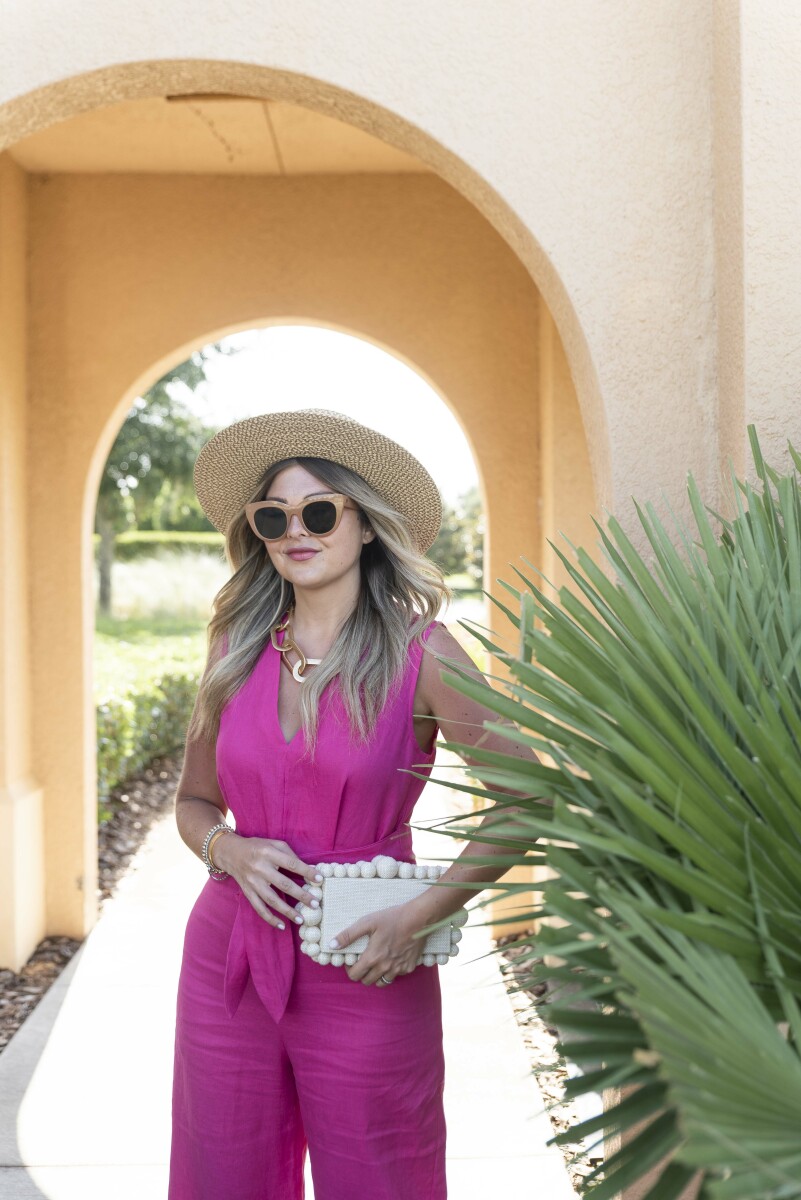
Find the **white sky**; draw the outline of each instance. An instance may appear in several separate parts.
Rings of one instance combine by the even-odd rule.
[[[396,440],[418,457],[434,478],[445,500],[451,503],[478,482],[472,455],[458,422],[436,392],[408,366],[376,346],[356,337],[321,327],[285,324],[236,334],[220,341],[226,346],[244,347],[237,354],[210,360],[205,367],[209,382],[187,404],[206,423],[224,425],[257,413],[315,407],[338,410]],[[186,403],[186,388],[175,392]]]

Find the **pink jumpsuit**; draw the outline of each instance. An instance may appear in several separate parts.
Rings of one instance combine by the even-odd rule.
[[[207,879],[191,911],[186,928],[177,997],[168,1200],[304,1200],[304,1161],[308,1146],[316,1200],[443,1200],[447,1195],[445,1170],[444,1063],[439,968],[421,966],[381,988],[349,979],[346,967],[322,966],[300,951],[298,927],[288,919],[282,931],[260,917],[233,878]],[[285,840],[303,862],[355,862],[382,853],[415,862],[408,822],[425,781],[403,771],[402,767],[429,775],[436,751],[421,752],[414,734],[413,699],[423,650],[414,644],[398,691],[391,693],[368,745],[348,740],[347,717],[335,686],[329,685],[322,697],[316,761],[304,758],[303,729],[286,743],[279,723],[277,706],[280,654],[268,642],[247,681],[223,710],[216,747],[218,781],[241,835]]]

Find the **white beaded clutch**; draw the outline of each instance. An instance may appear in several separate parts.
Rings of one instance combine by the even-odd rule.
[[[328,952],[321,949],[338,933],[368,914],[405,903],[427,889],[447,868],[438,864],[428,866],[401,861],[385,855],[377,855],[371,860],[345,864],[329,862],[316,864],[316,870],[324,877],[321,885],[307,885],[307,890],[321,902],[317,909],[300,903],[297,907],[304,921],[299,928],[302,951],[321,965],[353,965],[368,945],[369,935],[365,933],[341,951]],[[458,943],[462,937],[461,927],[469,920],[468,911],[463,907],[450,916],[450,923],[430,932],[423,944],[420,963],[426,966],[443,965],[458,953]]]

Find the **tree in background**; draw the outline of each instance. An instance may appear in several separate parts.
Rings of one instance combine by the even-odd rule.
[[[216,430],[204,424],[180,401],[170,393],[170,385],[180,384],[193,394],[206,379],[205,364],[213,355],[236,353],[235,349],[213,343],[197,351],[158,380],[131,408],[110,451],[100,485],[96,509],[95,532],[100,534],[99,563],[99,610],[107,616],[111,610],[111,573],[116,535],[127,529],[177,528],[210,528],[197,503],[192,483],[192,472],[199,450]]]
[[[478,488],[473,487],[458,498],[455,505],[444,504],[441,528],[429,553],[430,557],[440,566],[446,575],[467,575],[471,583],[478,589],[483,585],[483,546],[484,530],[483,509]]]

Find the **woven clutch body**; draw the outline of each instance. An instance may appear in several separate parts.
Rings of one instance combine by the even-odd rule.
[[[319,863],[316,869],[325,877],[319,886],[308,886],[308,890],[321,901],[318,909],[302,904],[297,907],[304,919],[299,929],[302,950],[321,965],[343,966],[355,963],[370,941],[366,933],[338,951],[324,951],[330,939],[366,915],[403,904],[428,889],[446,868],[438,864],[427,866],[400,861],[385,855],[378,855],[373,860],[353,864]],[[450,916],[450,922],[429,933],[421,945],[421,965],[443,965],[458,953],[458,944],[462,936],[461,928],[468,920],[468,910],[462,908]]]

